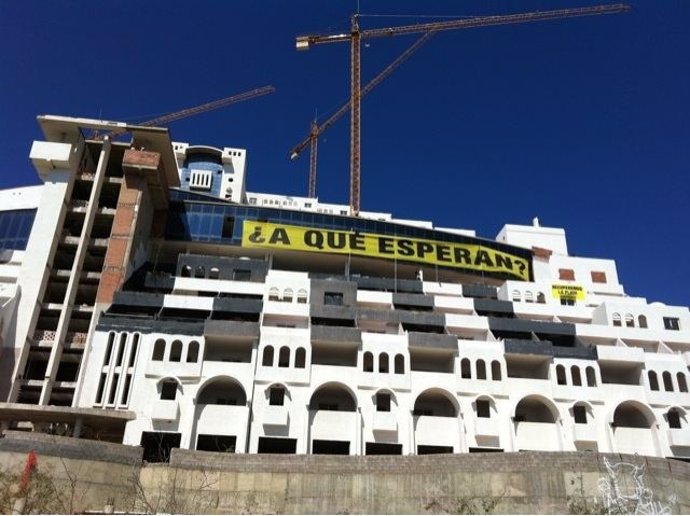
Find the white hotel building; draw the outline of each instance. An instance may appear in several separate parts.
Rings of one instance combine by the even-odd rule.
[[[245,192],[245,150],[171,143],[166,129],[129,127],[133,139],[126,143],[84,138],[91,128],[105,133],[118,123],[46,116],[38,118],[46,140],[34,142],[30,157],[44,185],[0,192],[0,413],[3,428],[53,432],[144,446],[147,461],[165,460],[171,447],[240,453],[357,454],[411,454],[533,450],[623,452],[690,460],[690,310],[626,295],[613,260],[570,256],[564,229],[506,224],[495,239],[478,238],[473,231],[434,227],[430,222],[399,220],[378,212],[351,217],[346,206],[324,204],[312,199]],[[259,227],[263,239],[249,238]]]

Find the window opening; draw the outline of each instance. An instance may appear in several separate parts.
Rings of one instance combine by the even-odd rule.
[[[197,341],[191,341],[188,346],[186,361],[189,363],[193,363],[197,362],[198,358],[199,344]]]
[[[363,359],[363,371],[366,372],[373,372],[374,369],[373,364],[373,354],[370,352],[365,352]]]
[[[581,376],[579,367],[575,366],[572,366],[571,369],[572,382],[574,386],[581,386],[582,384],[581,380]]]
[[[480,380],[486,380],[486,369],[484,360],[478,360],[476,364],[477,372],[476,370],[477,379]]]
[[[576,424],[587,424],[587,411],[585,406],[581,405],[575,405],[573,409],[574,420]]]
[[[680,414],[677,410],[673,409],[667,413],[667,420],[670,428],[675,429],[680,429],[681,427]]]
[[[295,361],[295,368],[305,368],[306,357],[306,353],[304,348],[299,348],[296,350]]]
[[[177,382],[171,380],[167,380],[162,382],[161,386],[160,399],[163,400],[176,400],[177,388],[178,387]]]
[[[490,418],[490,401],[485,399],[478,399],[476,402],[477,417],[482,418]]]
[[[169,360],[172,362],[180,362],[182,354],[182,341],[176,340],[172,343]]]
[[[492,371],[492,380],[496,381],[500,381],[502,379],[500,362],[496,361],[492,361],[491,367]]]
[[[279,356],[278,367],[285,368],[289,367],[290,355],[290,351],[288,347],[284,346],[280,348]]]
[[[671,374],[667,371],[662,374],[662,375],[664,386],[665,391],[669,392],[673,392],[673,385],[672,378]]]
[[[324,292],[324,305],[343,306],[343,294],[336,292]]]
[[[398,354],[395,358],[395,374],[404,374],[404,358],[402,354]]]
[[[382,352],[379,356],[379,373],[388,373],[389,371],[389,359],[388,354]]]
[[[680,328],[679,318],[668,317],[664,317],[663,319],[664,327],[667,330],[673,330],[677,331],[681,329]]]
[[[649,371],[648,374],[648,378],[649,382],[650,390],[654,391],[658,391],[659,390],[659,386],[656,372],[654,371]]]
[[[266,346],[263,351],[262,366],[267,366],[269,367],[273,365],[273,359],[274,351],[272,346]]]
[[[274,406],[284,406],[285,390],[283,387],[271,387],[269,394],[269,405]]]
[[[391,395],[388,393],[376,393],[376,412],[391,412]]]
[[[152,361],[161,361],[164,359],[165,349],[165,342],[162,338],[155,341],[152,357]]]
[[[556,372],[557,382],[558,385],[567,385],[565,370],[564,366],[560,365],[559,364],[556,368]]]

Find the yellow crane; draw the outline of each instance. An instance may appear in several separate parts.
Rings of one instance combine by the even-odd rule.
[[[440,22],[426,23],[402,26],[361,30],[359,26],[359,15],[354,15],[351,19],[351,29],[349,33],[297,36],[296,41],[296,50],[307,50],[313,45],[347,42],[351,43],[351,93],[350,184],[350,207],[353,215],[358,215],[360,210],[360,193],[361,171],[360,140],[361,84],[361,69],[360,46],[361,40],[387,36],[397,36],[418,33],[424,33],[458,29],[534,22],[568,18],[620,13],[630,11],[630,6],[621,3],[578,8],[563,9],[504,15],[486,16]]]
[[[315,119],[311,125],[309,135],[290,151],[290,159],[294,160],[298,158],[302,151],[309,145],[310,149],[310,157],[308,187],[308,197],[312,198],[316,198],[317,169],[318,138],[339,119],[350,110],[351,102],[348,100],[326,120],[320,126]],[[368,83],[361,89],[361,97],[365,96],[379,84],[406,60],[434,34],[434,32],[428,32],[423,35]]]
[[[179,119],[185,118],[247,100],[275,92],[274,86],[268,85],[224,98],[181,110],[166,114],[144,122],[132,125],[151,127],[163,125]],[[126,128],[122,128],[97,137],[101,139],[107,136],[112,138],[128,132]]]

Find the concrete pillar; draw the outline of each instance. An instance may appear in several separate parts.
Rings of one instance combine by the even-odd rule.
[[[72,437],[76,438],[80,438],[82,430],[83,426],[83,418],[79,417],[75,420]]]

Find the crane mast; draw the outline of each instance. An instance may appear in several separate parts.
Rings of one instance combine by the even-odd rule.
[[[425,32],[450,30],[534,22],[579,17],[621,13],[630,10],[630,6],[623,4],[611,4],[587,7],[541,11],[508,15],[498,15],[456,20],[383,28],[360,30],[358,15],[352,16],[350,33],[297,36],[296,41],[296,50],[308,50],[312,45],[336,43],[349,41],[351,45],[351,109],[350,206],[353,215],[358,215],[360,210],[361,159],[360,152],[360,111],[361,93],[360,70],[361,66],[360,47],[361,40],[387,36],[397,36]]]

